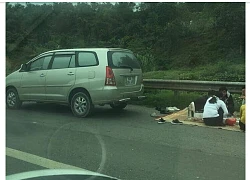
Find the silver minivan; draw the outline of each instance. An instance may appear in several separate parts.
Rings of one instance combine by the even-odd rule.
[[[132,99],[139,99],[144,98],[143,93],[144,87],[142,83],[142,71],[139,63],[131,50],[115,48],[81,48],[79,49],[66,49],[49,51],[41,54],[21,66],[21,68],[6,77],[6,104],[8,108],[15,109],[20,107],[24,101],[49,102],[68,104],[71,108],[74,115],[78,117],[85,117],[91,113],[95,105],[103,105],[108,104],[115,109],[122,109],[126,107],[128,101]]]

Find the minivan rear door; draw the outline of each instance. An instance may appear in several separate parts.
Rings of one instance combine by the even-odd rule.
[[[140,65],[138,61],[132,52],[128,50],[112,50],[108,52],[108,61],[109,67],[111,67],[115,76],[116,86],[121,94],[126,93],[140,91],[142,82],[142,71]]]

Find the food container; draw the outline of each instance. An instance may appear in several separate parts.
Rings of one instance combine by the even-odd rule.
[[[198,119],[202,119],[203,117],[203,113],[197,112],[194,113],[194,118]]]
[[[226,124],[230,126],[234,126],[236,123],[236,118],[227,118],[225,122],[226,122]]]

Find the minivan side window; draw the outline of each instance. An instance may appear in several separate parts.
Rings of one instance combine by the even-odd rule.
[[[31,61],[30,68],[29,70],[32,71],[41,70],[45,70],[47,69],[50,62],[52,56],[45,56],[47,57],[42,57],[32,62]]]
[[[75,55],[55,55],[52,65],[52,69],[61,69],[71,67],[75,67]]]
[[[71,58],[70,65],[69,66],[70,68],[74,68],[75,66],[75,56],[74,54]]]
[[[96,55],[94,53],[90,52],[79,52],[78,55],[78,65],[82,67],[87,66],[93,66],[98,65],[98,61]]]
[[[48,69],[48,66],[52,57],[53,56],[46,56],[45,58],[44,56],[43,68],[44,70]]]

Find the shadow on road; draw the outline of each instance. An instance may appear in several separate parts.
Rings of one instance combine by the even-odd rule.
[[[129,106],[122,110],[115,110],[109,107],[110,106],[105,106],[103,107],[97,106],[94,110],[90,118],[95,119],[101,119],[99,118],[106,119],[111,119],[109,118],[116,119],[126,119],[132,117],[137,117],[141,115],[141,113],[137,111],[133,108],[128,105]]]
[[[111,106],[105,105],[107,106],[95,106],[95,107],[91,115],[85,119],[108,119],[113,118],[111,119],[117,118],[117,120],[120,119],[139,116],[141,113],[137,111],[134,107],[135,106],[131,107],[129,104],[125,109],[121,110],[115,110],[110,107]],[[69,117],[74,117],[69,106],[65,105],[58,104],[52,103],[37,103],[29,102],[23,104],[21,109],[19,110],[23,111],[27,111],[35,113],[48,113],[58,115],[58,114]],[[78,119],[80,118],[75,118]]]
[[[40,112],[53,113],[57,113],[70,114],[71,112],[70,108],[68,106],[59,104],[51,103],[34,103],[30,102],[28,103],[24,103],[22,106],[21,110],[27,111]]]

